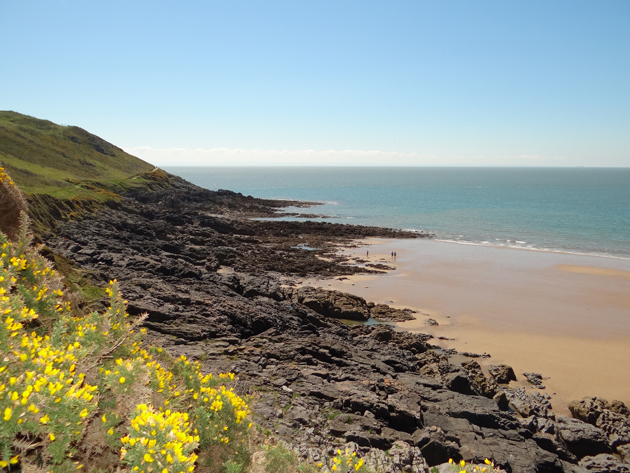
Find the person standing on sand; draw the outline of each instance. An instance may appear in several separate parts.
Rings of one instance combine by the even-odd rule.
[[[369,257],[369,250],[366,251],[366,256]]]

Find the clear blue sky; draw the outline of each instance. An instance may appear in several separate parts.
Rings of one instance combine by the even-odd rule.
[[[156,164],[331,164],[409,164],[630,166],[630,0],[478,1],[334,1],[312,0],[268,1],[0,0],[0,108],[82,127]]]

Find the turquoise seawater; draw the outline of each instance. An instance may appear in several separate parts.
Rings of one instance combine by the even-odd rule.
[[[301,211],[328,215],[331,222],[371,225],[432,232],[438,239],[471,244],[514,247],[623,258],[630,258],[630,168],[461,168],[391,167],[165,167],[168,171],[207,189],[227,189],[260,198],[307,200],[321,202],[325,205]]]

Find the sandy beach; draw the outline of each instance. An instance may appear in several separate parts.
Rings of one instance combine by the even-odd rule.
[[[519,379],[518,385],[529,387],[521,374],[526,371],[542,374],[556,412],[566,414],[568,401],[586,396],[601,396],[609,400],[618,399],[630,406],[630,260],[461,244],[429,240],[366,240],[363,247],[344,250],[350,256],[393,265],[396,269],[384,275],[352,277],[348,279],[319,281],[318,285],[360,295],[370,301],[418,310],[417,319],[398,326],[403,330],[430,332],[441,347],[476,353],[489,353],[492,358],[476,358],[484,367],[505,362],[513,367]],[[434,318],[440,326],[427,326],[427,318]],[[397,259],[391,257],[391,251],[397,251]],[[438,336],[454,340],[437,340]]]

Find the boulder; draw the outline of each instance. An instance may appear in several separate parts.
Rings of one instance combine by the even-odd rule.
[[[580,420],[563,416],[559,416],[556,425],[556,439],[566,447],[568,451],[580,458],[587,456],[593,456],[605,453],[612,453],[611,449],[608,444],[608,440],[605,433],[600,429],[595,427]]]
[[[486,378],[478,362],[473,360],[468,362],[463,363],[462,367],[467,371],[473,390],[478,394],[492,399],[498,391],[498,386],[493,378]]]
[[[433,426],[429,428],[418,430],[413,434],[413,439],[415,446],[419,448],[424,458],[429,466],[434,466],[446,462],[450,459],[460,460],[459,446],[456,442],[456,437],[447,436],[441,428]]]
[[[467,372],[463,367],[454,365],[446,361],[440,361],[437,363],[431,363],[424,366],[420,369],[420,373],[429,376],[433,377],[441,381],[449,390],[465,394],[475,394],[473,389]]]
[[[516,381],[516,376],[511,366],[503,364],[498,365],[492,365],[489,369],[490,375],[494,378],[497,383],[503,384],[507,384],[511,381]]]
[[[289,288],[287,295],[290,300],[301,304],[322,315],[329,317],[354,320],[365,321],[369,319],[370,312],[367,303],[363,298],[347,293],[343,293],[339,291],[327,290],[309,287],[302,287],[297,289]]]
[[[586,397],[582,399],[570,402],[569,409],[573,417],[588,423],[594,425],[604,409],[608,409],[609,405],[605,399],[596,397]]]
[[[599,428],[606,433],[609,443],[613,448],[619,445],[630,443],[630,419],[627,415],[621,414],[627,411],[626,405],[619,401],[614,401],[610,404],[606,399],[595,397],[587,397],[577,401],[573,401],[568,405],[573,417],[584,421]]]
[[[533,387],[537,389],[545,389],[546,387],[543,383],[543,378],[541,374],[537,373],[533,373],[525,372],[527,373],[523,373],[523,375],[532,386]]]

